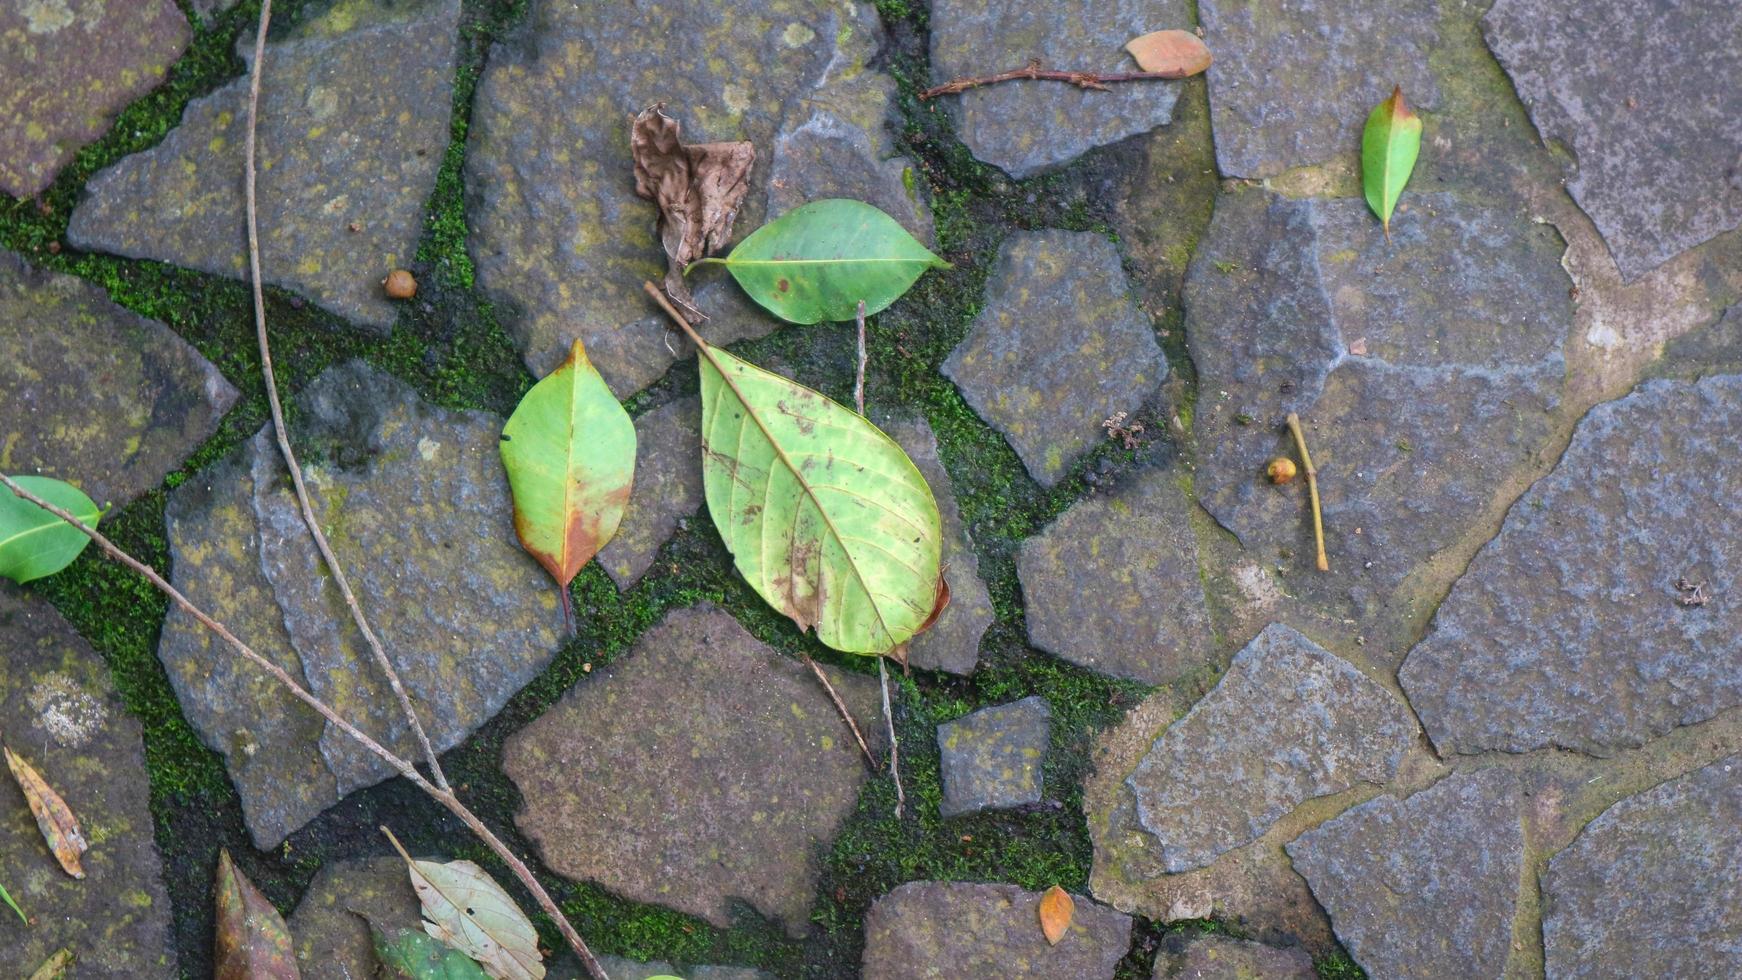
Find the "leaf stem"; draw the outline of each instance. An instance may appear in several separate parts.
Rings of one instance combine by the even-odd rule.
[[[953,94],[977,87],[1015,80],[1039,80],[1065,82],[1085,89],[1107,91],[1112,83],[1153,80],[1176,80],[1188,77],[1194,73],[1182,70],[1101,73],[1097,72],[1041,69],[1038,61],[1032,61],[1025,67],[989,75],[959,78],[925,90],[918,94],[918,99],[923,101],[947,94]]]
[[[1321,504],[1316,479],[1316,471],[1310,456],[1297,413],[1290,412],[1287,416],[1287,424],[1301,456],[1310,498],[1315,539],[1317,550],[1317,567],[1319,571],[1329,571],[1328,559],[1325,548]]]

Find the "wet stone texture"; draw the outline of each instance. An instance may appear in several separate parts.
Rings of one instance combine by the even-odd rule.
[[[1500,977],[1510,949],[1522,858],[1521,793],[1515,776],[1503,770],[1492,770],[1454,774],[1404,800],[1386,794],[1359,805],[1296,839],[1285,849],[1330,916],[1337,936],[1370,977]]]
[[[1150,321],[1136,306],[1114,245],[1095,233],[1048,230],[1012,233],[1002,244],[986,293],[986,303],[967,336],[941,367],[977,413],[1007,438],[1034,479],[1047,488],[1057,484],[1081,455],[1107,438],[1102,422],[1118,411],[1134,413],[1154,397],[1168,369]]]
[[[1107,0],[1092,4],[1054,4],[1007,0],[935,0],[931,15],[930,61],[933,83],[1021,68],[1036,60],[1042,68],[1110,72],[1139,70],[1123,46],[1133,37],[1166,27],[1187,28],[1191,23],[1190,6],[1182,0]],[[1019,80],[939,97],[955,116],[957,134],[975,157],[1021,179],[1073,159],[1087,151],[1169,123],[1182,83],[1146,81],[1095,91],[1053,81]]]
[[[406,863],[395,855],[328,863],[313,879],[287,923],[292,931],[301,980],[357,980],[377,975],[378,965],[370,931],[364,920],[389,933],[399,929],[421,929],[420,903],[410,883]]]
[[[1399,679],[1440,752],[1525,751],[1550,746],[1604,754],[1705,719],[1742,701],[1742,546],[1742,487],[1734,477],[1742,454],[1742,375],[1722,375],[1698,381],[1651,381],[1624,398],[1598,406],[1580,423],[1559,465],[1514,504],[1499,535],[1480,551],[1437,611],[1430,633],[1409,653]]]
[[[1114,676],[1156,685],[1170,681],[1208,659],[1210,630],[1187,501],[1172,469],[1149,468],[1139,472],[1112,493],[1080,499],[1042,533],[1024,542],[1018,556],[1018,571],[1026,602],[1029,639],[1034,645],[1066,660]]]
[[[985,708],[937,727],[943,789],[940,815],[947,817],[1040,802],[1043,792],[1043,766],[1050,738],[1051,714],[1046,698],[1036,695],[1012,703]]]
[[[636,417],[637,450],[631,498],[615,538],[598,554],[598,561],[620,589],[629,589],[647,572],[664,542],[699,509],[704,499],[699,425],[701,408],[699,399],[686,396]]]
[[[537,845],[546,864],[561,875],[598,883],[629,900],[662,904],[728,928],[739,901],[802,936],[819,874],[817,858],[854,806],[866,769],[851,734],[808,669],[757,641],[730,615],[708,604],[671,612],[626,654],[578,683],[559,703],[505,744],[502,766],[526,799],[517,825]],[[877,716],[877,683],[862,676],[837,673],[832,680],[857,718]]]
[[[1420,194],[1410,212],[1395,216],[1389,245],[1363,200],[1291,200],[1252,188],[1224,195],[1190,271],[1184,295],[1190,348],[1201,383],[1194,433],[1203,452],[1195,484],[1201,503],[1261,561],[1279,560],[1289,572],[1288,589],[1345,617],[1369,615],[1420,564],[1467,533],[1504,479],[1529,467],[1548,440],[1565,373],[1561,346],[1573,322],[1559,235],[1515,212],[1478,209],[1441,194]],[[1278,488],[1263,477],[1268,459],[1296,454],[1282,422],[1289,411],[1299,412],[1319,475],[1332,576],[1314,574],[1312,534],[1303,479]]]
[[[1547,975],[1558,978],[1647,977],[1731,977],[1742,975],[1742,756],[1731,756],[1618,803],[1594,819],[1569,846],[1552,859],[1543,880]]]
[[[1162,867],[1173,873],[1207,865],[1221,854],[1257,839],[1277,820],[1308,799],[1335,794],[1363,782],[1382,785],[1394,775],[1417,730],[1406,706],[1355,668],[1287,626],[1272,625],[1238,653],[1219,684],[1161,736],[1130,777],[1140,824],[1159,843]]]
[[[388,333],[397,311],[380,286],[387,272],[411,262],[424,224],[424,210],[448,144],[459,0],[425,0],[415,3],[360,0],[339,5],[268,44],[260,105],[258,201],[264,278],[360,325]],[[233,278],[247,278],[242,182],[247,74],[188,104],[180,124],[156,147],[124,159],[93,177],[68,226],[68,240],[79,248],[167,262]],[[254,41],[249,31],[236,41],[240,56],[251,61]]]
[[[467,157],[471,249],[482,285],[513,314],[507,322],[533,373],[541,376],[562,360],[576,335],[585,340],[591,359],[621,398],[656,380],[687,349],[642,293],[641,282],[662,278],[666,261],[655,235],[656,206],[634,195],[628,145],[628,118],[654,99],[664,100],[688,143],[749,139],[758,151],[748,194],[736,220],[735,240],[803,201],[828,197],[856,198],[877,205],[924,240],[931,239],[930,208],[904,185],[905,164],[887,130],[894,80],[865,67],[885,43],[881,24],[870,4],[820,4],[785,0],[746,6],[682,0],[648,6],[535,0],[519,28],[495,46],[478,90]],[[716,345],[770,333],[780,322],[754,306],[721,269],[705,269],[693,276],[697,305],[712,318],[701,330]]]
[[[0,193],[26,198],[45,190],[80,148],[103,135],[123,107],[157,86],[187,46],[191,33],[188,22],[172,0],[129,0],[121,3],[98,0],[28,0],[0,4]]]
[[[114,304],[98,286],[71,276],[33,269],[16,255],[0,251],[0,471],[55,477],[76,484],[99,504],[124,505],[159,483],[217,429],[220,419],[238,397],[235,388],[192,347],[165,326]]]
[[[1507,71],[1542,138],[1562,143],[1576,159],[1576,173],[1566,188],[1596,225],[1625,279],[1634,279],[1681,251],[1742,225],[1742,118],[1734,94],[1734,80],[1742,76],[1742,5],[1719,0],[1652,5],[1646,30],[1639,5],[1621,0],[1498,0],[1482,21],[1488,44]],[[1626,71],[1617,73],[1613,53],[1626,50]]]
[[[302,424],[293,430],[318,517],[438,750],[452,747],[485,721],[547,664],[559,643],[561,618],[553,585],[513,536],[511,502],[496,447],[502,419],[484,412],[452,412],[427,405],[406,385],[358,361],[326,371],[296,399]],[[234,453],[171,493],[166,515],[174,585],[349,718],[410,757],[418,752],[395,700],[350,621],[300,517],[269,425]],[[279,688],[267,675],[224,650],[191,617],[171,611],[158,650],[188,720],[226,761],[255,844],[268,849],[346,794],[384,779],[392,772]]]
[[[1176,933],[1167,937],[1155,963],[1153,980],[1314,980],[1318,977],[1311,956],[1299,947],[1280,948],[1221,935]]]
[[[28,929],[1,903],[0,961],[25,976],[64,946],[78,952],[77,977],[170,978],[178,975],[170,940],[171,911],[161,876],[140,725],[124,708],[104,662],[50,605],[0,581],[0,637],[4,637],[4,669],[0,671],[0,717],[5,719],[6,744],[36,768],[74,811],[91,846],[81,860],[86,876],[81,882],[63,872],[48,849],[23,796],[10,774],[0,776],[0,881],[34,923]]]
[[[997,977],[1003,980],[1112,980],[1118,961],[1126,955],[1130,944],[1131,918],[1082,896],[1073,894],[1075,909],[1070,929],[1056,946],[1048,946],[1037,923],[1040,894],[1006,884],[915,882],[900,886],[875,902],[866,916],[862,980],[957,980],[969,977]]]
[[[1207,43],[1215,59],[1207,74],[1218,168],[1227,177],[1264,178],[1338,157],[1358,157],[1363,126],[1368,113],[1399,84],[1412,108],[1434,108],[1439,95],[1430,68],[1428,54],[1438,41],[1439,6],[1432,0],[1202,0],[1198,7]]]

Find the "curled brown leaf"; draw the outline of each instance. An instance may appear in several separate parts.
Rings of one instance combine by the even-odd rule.
[[[4,748],[4,755],[9,768],[22,791],[45,839],[58,862],[66,873],[77,879],[85,878],[80,859],[88,846],[73,812],[62,798],[33,767],[9,748]]]
[[[1184,78],[1206,71],[1212,61],[1211,53],[1203,41],[1194,33],[1182,30],[1161,30],[1142,35],[1127,43],[1126,48],[1141,69],[1148,72],[1160,72],[1177,73],[1175,77]]]
[[[631,145],[637,194],[656,203],[660,209],[659,234],[669,262],[663,287],[672,301],[688,316],[706,318],[696,307],[682,276],[692,262],[721,249],[730,239],[733,221],[748,189],[749,174],[755,158],[754,146],[747,141],[685,145],[680,138],[680,123],[663,113],[663,102],[640,112],[631,122]]]

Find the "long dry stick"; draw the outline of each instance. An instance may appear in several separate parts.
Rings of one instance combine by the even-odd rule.
[[[384,674],[419,743],[437,787],[447,791],[449,785],[432,744],[400,678],[368,622],[340,564],[315,515],[301,468],[291,446],[276,383],[264,308],[258,231],[256,180],[257,118],[266,38],[271,17],[272,0],[263,0],[254,48],[245,131],[245,204],[248,246],[258,348],[277,442],[292,481],[302,517],[377,666]]]
[[[878,661],[881,691],[881,703],[890,743],[890,770],[897,793],[895,815],[898,820],[903,816],[905,796],[900,776],[898,739],[893,721],[889,680],[884,657],[879,656]],[[866,338],[866,303],[862,300],[857,303],[856,316],[857,355],[855,382],[855,403],[858,414],[865,417],[865,378],[868,361]]]
[[[1309,493],[1317,552],[1317,570],[1322,571],[1329,571],[1328,560],[1325,547],[1320,499],[1316,479],[1316,471],[1310,457],[1299,418],[1296,413],[1290,412],[1286,418],[1287,425],[1294,439],[1301,457]]]
[[[1086,89],[1107,91],[1112,83],[1153,80],[1176,80],[1188,77],[1194,72],[1181,70],[1102,73],[1098,72],[1042,69],[1036,60],[1021,68],[989,75],[959,78],[919,92],[918,98],[923,101],[942,95],[959,93],[972,88],[1014,80],[1042,80],[1064,82]]]

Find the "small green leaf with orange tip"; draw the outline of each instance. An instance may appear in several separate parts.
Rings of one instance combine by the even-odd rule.
[[[1408,106],[1398,85],[1391,95],[1371,112],[1366,122],[1362,142],[1362,166],[1365,197],[1373,211],[1381,220],[1389,240],[1389,221],[1399,198],[1411,175],[1419,154],[1423,125],[1421,119]]]
[[[215,980],[298,980],[299,975],[290,933],[278,911],[236,867],[227,850],[221,850],[216,877],[216,929],[213,973]]]

